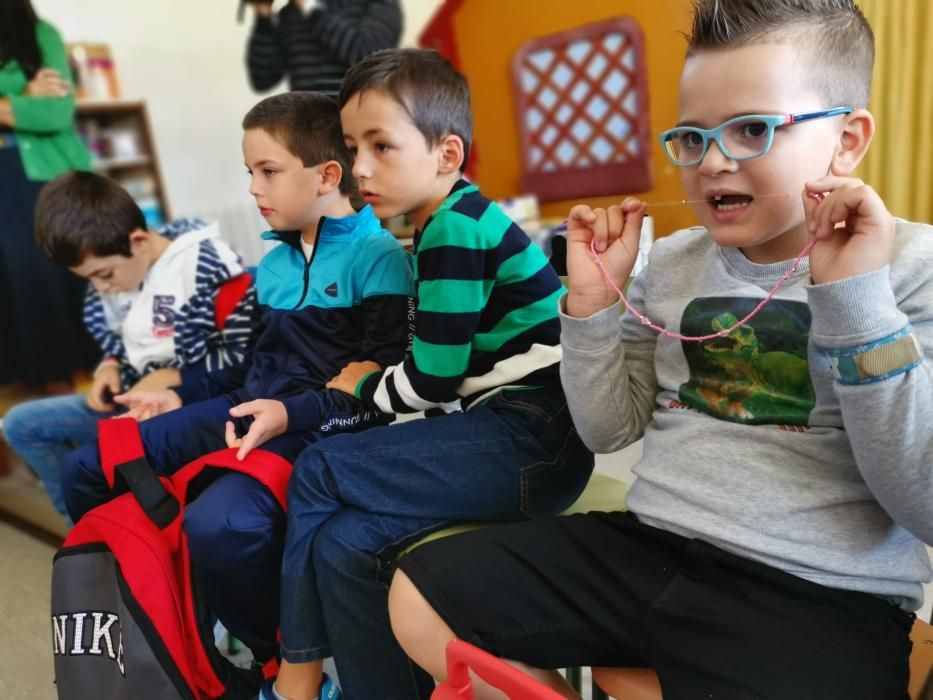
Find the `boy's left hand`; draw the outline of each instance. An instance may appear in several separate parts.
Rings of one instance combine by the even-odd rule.
[[[879,195],[869,186],[857,179],[829,176],[806,183],[803,194],[804,208],[810,235],[819,240],[809,255],[811,280],[816,284],[832,282],[880,269],[889,264],[894,236],[895,222]]]
[[[230,409],[230,415],[239,418],[250,416],[254,419],[245,435],[237,438],[233,422],[227,421],[225,427],[225,440],[228,448],[238,448],[237,459],[241,462],[251,450],[260,446],[269,440],[286,432],[288,424],[288,417],[286,408],[284,403],[277,400],[259,399],[237,405]]]
[[[334,389],[355,397],[355,391],[358,384],[364,377],[372,372],[382,370],[381,366],[377,363],[373,361],[358,361],[350,363],[334,378],[324,386],[329,389]]]

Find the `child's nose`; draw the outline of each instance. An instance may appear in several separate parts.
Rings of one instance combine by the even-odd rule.
[[[698,167],[702,174],[712,174],[721,171],[729,171],[734,170],[738,162],[726,156],[714,140],[710,140],[707,150],[702,159]]]
[[[357,154],[354,160],[351,173],[355,179],[364,178],[369,176],[369,169],[364,159]]]

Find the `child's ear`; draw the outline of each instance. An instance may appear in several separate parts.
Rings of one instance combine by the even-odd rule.
[[[134,254],[143,248],[149,246],[149,235],[147,231],[137,228],[130,232],[129,237],[130,250],[131,254]]]
[[[320,195],[326,194],[334,190],[339,188],[343,173],[342,166],[335,160],[323,162],[319,168],[320,184]]]
[[[439,174],[447,174],[458,172],[463,164],[465,150],[463,141],[461,137],[453,134],[449,134],[441,138],[438,148],[439,161],[438,170]]]
[[[842,177],[850,176],[866,153],[873,137],[875,126],[873,116],[865,109],[858,109],[843,117],[843,126],[830,168],[830,172],[834,175]]]

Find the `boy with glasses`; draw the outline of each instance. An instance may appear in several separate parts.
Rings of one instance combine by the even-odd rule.
[[[609,453],[644,437],[644,451],[624,512],[596,513],[493,528],[425,545],[402,560],[390,596],[391,622],[404,649],[436,678],[445,675],[443,648],[455,636],[539,670],[579,665],[653,667],[666,698],[904,698],[908,679],[909,631],[932,568],[922,542],[933,543],[933,267],[933,229],[893,218],[873,189],[850,176],[870,144],[875,126],[867,105],[873,58],[872,30],[852,0],[698,0],[681,85],[681,125],[660,137],[703,224],[655,243],[650,263],[631,285],[629,301],[666,333],[660,336],[632,313],[620,318],[617,292],[633,267],[644,206],[631,199],[607,211],[580,206],[571,211],[568,234],[569,293],[561,303],[562,379],[576,425],[592,450]],[[533,671],[546,682],[572,696],[554,672]],[[777,287],[775,297],[743,325],[737,324]]]

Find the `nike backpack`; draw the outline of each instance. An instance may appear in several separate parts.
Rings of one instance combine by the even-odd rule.
[[[135,419],[115,418],[98,423],[102,467],[111,488],[119,477],[131,490],[87,513],[72,529],[54,558],[51,597],[51,625],[55,677],[59,700],[162,700],[181,697],[187,700],[255,698],[263,679],[263,670],[237,668],[215,648],[211,613],[198,591],[182,525],[185,507],[222,469],[246,473],[268,487],[283,508],[291,465],[282,458],[257,448],[242,462],[236,460],[236,449],[221,450],[193,461],[168,478],[155,475],[146,460]]]

